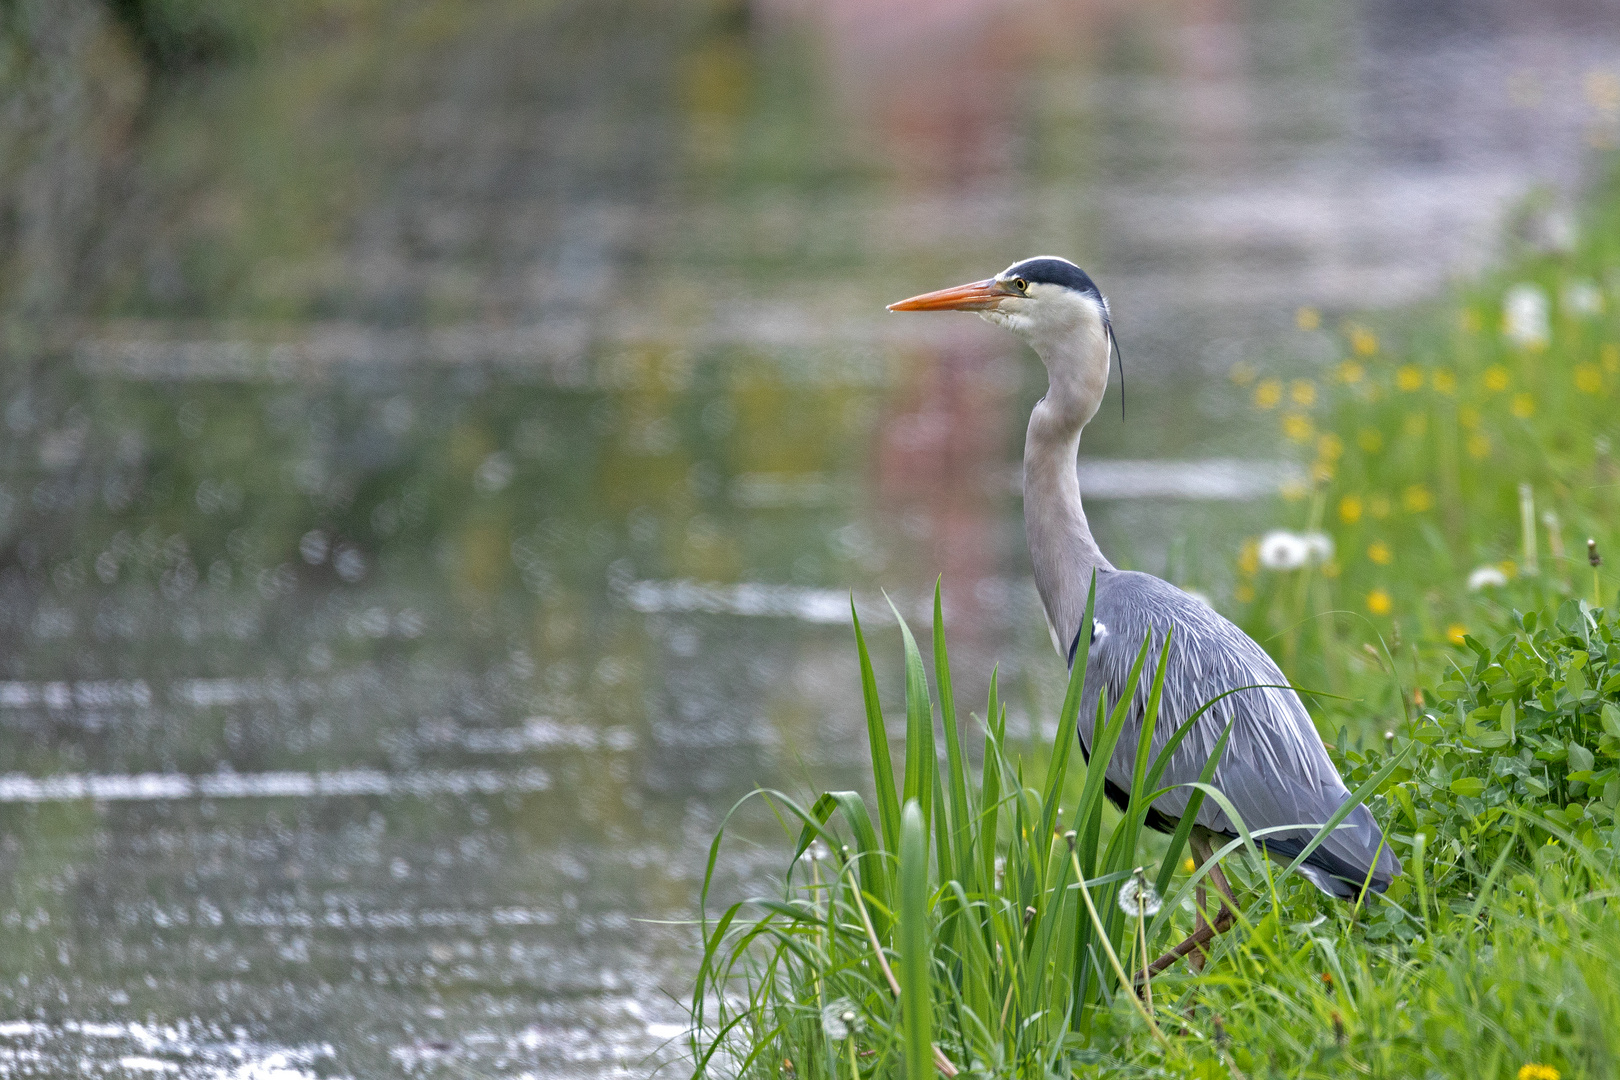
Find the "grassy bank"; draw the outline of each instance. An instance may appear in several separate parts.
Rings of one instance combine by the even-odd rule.
[[[705,914],[705,958],[693,1002],[696,1073],[769,1077],[1075,1076],[1576,1078],[1613,1076],[1620,1067],[1620,827],[1620,623],[1612,612],[1620,578],[1587,558],[1616,550],[1620,367],[1620,182],[1603,186],[1575,243],[1556,250],[1524,250],[1438,308],[1323,331],[1316,313],[1301,312],[1302,334],[1330,335],[1340,355],[1316,372],[1234,370],[1285,439],[1308,450],[1308,479],[1284,506],[1294,539],[1259,538],[1239,557],[1238,616],[1301,684],[1329,691],[1312,707],[1355,794],[1371,807],[1409,870],[1384,896],[1349,905],[1326,900],[1284,866],[1259,858],[1248,835],[1232,843],[1227,860],[1242,910],[1201,974],[1178,962],[1151,981],[1151,996],[1128,989],[1143,961],[1191,930],[1199,867],[1143,832],[1144,798],[1119,815],[1103,805],[1099,767],[1070,760],[1083,665],[1077,665],[1049,756],[1036,763],[1010,757],[995,691],[975,722],[959,722],[936,613],[933,687],[907,632],[905,769],[897,786],[863,644],[877,812],[857,793],[828,793],[809,806],[762,792],[788,826],[781,893]],[[982,767],[974,776],[960,743],[983,738]],[[1156,779],[1142,753],[1135,792],[1153,791]],[[1145,649],[1139,664],[1150,679],[1157,659]]]
[[[1302,463],[1309,480],[1286,491],[1280,524],[1330,537],[1332,557],[1279,568],[1256,536],[1238,556],[1235,618],[1275,652],[1295,681],[1357,698],[1348,710],[1324,701],[1330,730],[1347,723],[1352,740],[1378,733],[1407,712],[1391,692],[1400,683],[1410,689],[1438,674],[1464,634],[1500,627],[1513,609],[1554,608],[1568,596],[1611,603],[1620,587],[1620,561],[1601,571],[1588,563],[1590,539],[1598,555],[1620,553],[1620,170],[1612,167],[1576,226],[1555,243],[1518,242],[1504,265],[1418,310],[1350,320],[1330,328],[1317,311],[1300,311],[1301,351],[1332,358],[1312,363],[1237,364],[1231,376],[1248,393],[1255,422],[1269,425]],[[1394,652],[1400,677],[1365,651],[1368,643]]]

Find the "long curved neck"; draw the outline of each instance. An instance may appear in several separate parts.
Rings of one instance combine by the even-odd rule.
[[[1101,364],[1058,363],[1038,341],[1035,346],[1047,363],[1050,382],[1048,393],[1034,407],[1028,424],[1024,455],[1024,515],[1035,580],[1058,652],[1065,655],[1082,619],[1093,570],[1114,570],[1096,543],[1083,508],[1077,477],[1077,456],[1081,432],[1100,405],[1107,381],[1107,342],[1090,340],[1091,334],[1065,342],[1065,348],[1102,349]]]

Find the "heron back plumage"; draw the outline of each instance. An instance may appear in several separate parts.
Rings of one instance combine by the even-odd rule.
[[[1108,569],[1097,572],[1095,615],[1079,724],[1081,741],[1089,756],[1100,694],[1106,692],[1109,708],[1125,693],[1128,675],[1145,636],[1152,638],[1154,658],[1168,633],[1171,643],[1152,752],[1156,756],[1183,722],[1212,698],[1235,689],[1196,721],[1164,770],[1161,787],[1195,782],[1230,719],[1237,718],[1212,784],[1228,798],[1250,831],[1276,826],[1303,825],[1259,840],[1274,857],[1291,860],[1350,795],[1303,704],[1273,660],[1253,639],[1202,601],[1152,575]],[[1323,891],[1342,898],[1357,895],[1369,879],[1372,889],[1382,891],[1402,869],[1366,806],[1357,806],[1307,859],[1300,871]],[[1127,794],[1152,681],[1152,657],[1133,694],[1125,728],[1106,771],[1111,796]],[[1151,828],[1170,829],[1185,809],[1192,789],[1178,786],[1157,800],[1148,822]],[[1205,798],[1196,823],[1231,838],[1238,832],[1219,803]],[[1068,654],[1072,666],[1079,643],[1077,634]]]

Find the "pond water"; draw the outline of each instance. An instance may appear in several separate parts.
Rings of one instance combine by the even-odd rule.
[[[899,644],[881,590],[921,629],[933,577],[942,573],[962,701],[979,699],[993,662],[1014,689],[1015,730],[1037,733],[1062,682],[1028,577],[1017,488],[1023,417],[1043,388],[1038,362],[974,319],[885,316],[882,304],[1053,250],[1087,264],[1113,300],[1131,382],[1125,423],[1111,400],[1085,440],[1093,519],[1114,558],[1225,600],[1239,540],[1279,514],[1269,495],[1291,474],[1272,433],[1248,430],[1225,372],[1240,358],[1327,359],[1333,341],[1293,327],[1300,306],[1341,314],[1424,296],[1491,253],[1505,210],[1537,184],[1573,193],[1592,146],[1613,145],[1620,32],[1613,4],[1502,2],[1418,15],[1405,3],[1096,5],[761,0],[753,5],[472,7],[396,111],[387,173],[323,263],[255,268],[270,317],[250,307],[162,309],[172,269],[154,223],[141,287],[156,298],[68,328],[6,386],[0,574],[0,1076],[640,1076],[675,1058],[706,848],[728,807],[758,784],[797,792],[858,784],[864,752],[847,602],[853,589],[893,701]],[[719,890],[766,889],[783,856],[764,814],[751,814],[720,862]]]

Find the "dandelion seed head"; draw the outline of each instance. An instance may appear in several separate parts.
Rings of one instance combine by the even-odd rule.
[[[801,860],[812,863],[823,861],[829,857],[830,851],[827,845],[820,838],[812,841],[801,856]]]
[[[1594,316],[1602,313],[1604,305],[1603,294],[1596,284],[1589,280],[1576,280],[1565,285],[1560,296],[1560,306],[1568,314],[1579,316]]]
[[[1488,587],[1500,587],[1507,584],[1507,577],[1501,569],[1494,565],[1482,565],[1471,572],[1467,580],[1467,586],[1470,591],[1479,591]]]
[[[1118,905],[1125,914],[1133,918],[1139,917],[1151,917],[1157,914],[1161,908],[1162,901],[1156,889],[1142,878],[1132,876],[1121,885],[1118,895]]]
[[[1258,550],[1259,565],[1272,570],[1291,570],[1304,566],[1311,554],[1310,546],[1303,537],[1287,530],[1273,530],[1262,537]]]
[[[828,1003],[822,1010],[822,1024],[824,1032],[832,1041],[840,1041],[862,1030],[864,1026],[861,1016],[851,1001],[841,998]]]
[[[1545,292],[1536,285],[1526,283],[1512,286],[1505,295],[1503,302],[1503,330],[1507,337],[1521,347],[1534,348],[1544,346],[1550,337],[1549,304]]]

